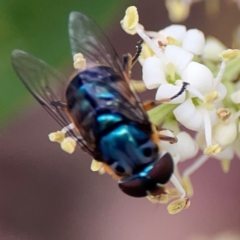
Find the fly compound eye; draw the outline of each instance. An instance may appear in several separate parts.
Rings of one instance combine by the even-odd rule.
[[[174,163],[170,154],[169,153],[165,153],[159,160],[154,163],[153,167],[149,172],[149,174],[148,174],[151,179],[157,183],[164,184],[165,184],[169,181],[174,170]]]
[[[133,177],[125,178],[120,181],[119,182],[118,184],[120,189],[126,194],[133,197],[145,197],[147,194],[146,190],[147,190],[144,182],[144,178],[140,178],[137,176]]]

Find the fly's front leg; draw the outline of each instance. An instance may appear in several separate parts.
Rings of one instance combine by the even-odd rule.
[[[133,67],[133,66],[137,61],[140,55],[141,55],[142,49],[142,45],[143,41],[141,38],[141,40],[137,42],[136,49],[137,49],[135,54],[133,58],[132,59],[131,67]]]
[[[123,55],[123,72],[127,75],[127,79],[130,79],[132,64],[132,58],[131,54],[128,53],[128,54]]]
[[[128,54],[123,55],[123,70],[127,75],[130,80],[131,70],[132,68],[135,63],[137,62],[138,58],[140,55],[142,51],[142,46],[143,40],[139,40],[141,41],[137,42],[136,48],[137,50],[134,56],[132,58],[132,55],[128,53]]]

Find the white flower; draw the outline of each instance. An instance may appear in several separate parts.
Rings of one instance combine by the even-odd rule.
[[[183,131],[179,133],[176,136],[178,140],[177,144],[178,146],[178,153],[180,156],[180,160],[181,162],[191,158],[195,156],[197,154],[198,150],[199,149],[196,141],[186,132],[183,132]]]
[[[188,51],[194,53],[192,54],[201,55],[203,52],[203,50],[205,42],[205,37],[202,31],[201,31],[197,29],[191,29],[189,30],[188,30],[183,41],[182,47]]]
[[[182,43],[186,33],[186,26],[182,25],[172,24],[174,25],[171,25],[162,30],[161,29],[158,33],[161,35],[165,36],[166,40],[168,38],[166,37],[171,37],[178,41],[180,43]]]

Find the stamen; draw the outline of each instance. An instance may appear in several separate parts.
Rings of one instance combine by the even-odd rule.
[[[222,61],[220,69],[216,77],[213,82],[213,89],[216,89],[218,85],[221,81],[226,68],[226,61]]]
[[[73,153],[76,147],[76,142],[73,138],[69,137],[65,138],[61,143],[61,146],[62,150],[63,150],[68,153],[71,154]]]
[[[189,84],[188,84],[186,88],[190,93],[197,97],[201,100],[204,101],[204,96],[195,88]]]
[[[185,198],[183,199],[179,199],[174,201],[168,205],[167,209],[170,215],[171,214],[175,214],[180,212],[184,209],[187,209],[190,205],[190,200]]]
[[[209,113],[207,110],[203,109],[201,109],[201,112],[203,117],[204,125],[205,137],[207,146],[210,146],[212,143],[212,129],[211,122],[210,118]]]
[[[228,49],[224,51],[223,51],[220,56],[221,57],[223,61],[229,61],[239,57],[240,55],[240,50],[238,49]]]
[[[186,195],[186,193],[182,186],[174,174],[173,173],[170,180],[176,188],[180,193],[181,194],[180,198],[183,199]]]
[[[201,155],[198,159],[183,172],[183,178],[189,177],[192,174],[199,168],[207,161],[209,157],[205,155]]]
[[[93,159],[91,165],[91,167],[90,167],[92,171],[95,171],[93,172],[98,171],[103,167],[103,166],[102,162],[96,161],[98,160]]]
[[[50,133],[48,136],[50,141],[55,142],[61,143],[64,139],[65,135],[65,133],[61,131],[56,131],[58,132]]]
[[[138,34],[148,45],[153,51],[156,55],[158,57],[166,64],[168,63],[168,61],[164,54],[163,53],[154,43],[145,33],[143,29],[139,26],[137,24],[136,29],[136,30]]]
[[[191,181],[189,176],[182,178],[182,182],[183,188],[184,188],[186,192],[188,197],[192,197],[194,192],[193,189]]]
[[[218,93],[220,92],[215,91],[208,93],[205,97],[204,102],[207,104],[212,104],[213,102],[214,101],[219,98],[220,94]]]
[[[204,154],[208,155],[212,155],[210,154],[215,155],[216,155],[220,152],[221,152],[222,149],[221,148],[219,144],[216,144],[208,146],[204,151]]]
[[[220,108],[218,109],[217,109],[216,113],[219,118],[223,121],[224,121],[228,120],[231,116],[232,115],[230,110],[226,108]]]

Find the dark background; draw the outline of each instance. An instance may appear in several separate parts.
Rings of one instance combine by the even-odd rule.
[[[99,1],[95,0],[81,1],[66,0],[56,1],[23,1],[11,0],[0,3],[5,28],[0,29],[0,47],[2,51],[0,61],[1,78],[0,95],[1,126],[0,135],[0,240],[7,240],[67,240],[91,239],[104,240],[130,240],[134,239],[169,240],[177,239],[182,240],[188,239],[192,236],[200,234],[210,235],[227,230],[240,231],[240,209],[239,205],[240,195],[240,163],[238,159],[233,160],[229,174],[223,174],[218,160],[210,160],[198,171],[192,177],[195,192],[191,207],[177,215],[172,216],[167,213],[166,205],[153,205],[145,199],[134,199],[123,194],[118,188],[116,182],[106,175],[102,176],[90,170],[91,158],[78,150],[72,156],[61,151],[58,144],[50,143],[47,136],[51,132],[55,131],[60,128],[33,99],[24,88],[11,69],[9,61],[10,52],[14,48],[21,48],[43,59],[64,72],[69,72],[71,60],[67,36],[67,21],[68,13],[72,10],[83,11],[99,22],[102,28],[106,29],[108,36],[119,53],[135,52],[135,43],[140,39],[135,36],[130,36],[121,30],[119,22],[123,17],[125,9],[130,5],[135,4],[139,10],[140,22],[149,30],[159,30],[169,25],[170,21],[163,1],[152,0],[126,1]],[[214,16],[206,16],[203,2],[193,5],[189,18],[183,23],[189,28],[198,28],[208,35],[212,35],[218,38],[230,48],[233,31],[240,22],[240,13],[235,5],[221,1],[221,12]],[[141,78],[141,70],[137,66],[133,73],[133,78],[137,79]]]

